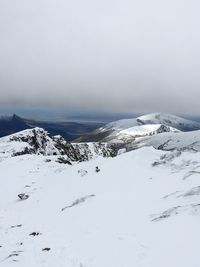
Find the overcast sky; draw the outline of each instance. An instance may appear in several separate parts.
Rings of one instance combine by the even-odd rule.
[[[200,114],[200,6],[200,1],[195,0],[88,0],[0,0],[0,104],[7,104],[53,106],[114,112],[151,112],[156,111],[187,114]]]

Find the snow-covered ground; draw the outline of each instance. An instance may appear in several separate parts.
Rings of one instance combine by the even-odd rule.
[[[72,165],[59,164],[55,160],[56,156],[32,155],[23,155],[15,157],[1,157],[0,166],[0,266],[7,267],[13,266],[20,267],[142,267],[200,267],[199,251],[200,229],[200,152],[164,152],[147,146],[143,148],[123,154],[114,158],[105,158],[99,157],[88,162],[76,163]],[[17,195],[24,192],[29,198],[21,201]],[[96,165],[101,171],[96,172]]]

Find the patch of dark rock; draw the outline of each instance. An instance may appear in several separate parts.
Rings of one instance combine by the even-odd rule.
[[[22,227],[22,224],[17,224],[19,225],[15,225],[11,226],[11,228],[15,228]]]
[[[98,166],[96,166],[95,170],[97,173],[101,171],[100,170]]]
[[[20,243],[16,243],[16,245],[21,246],[23,245],[23,242],[18,242]]]
[[[45,248],[43,248],[42,251],[50,251],[52,249],[48,247]]]
[[[52,161],[50,160],[52,159],[46,159],[45,162],[47,162],[47,163]]]
[[[24,155],[29,154],[34,154],[35,151],[31,148],[25,147],[24,150],[18,152],[14,152],[12,155],[12,157]]]
[[[159,145],[157,149],[160,150],[169,150],[167,149],[168,143],[172,140],[168,140],[162,144],[160,146]]]
[[[22,194],[18,194],[19,199],[22,200],[27,200],[29,197],[29,195],[24,193],[20,193]]]
[[[152,163],[152,167],[154,167],[162,164],[166,164],[166,162],[162,161],[163,162],[156,161]]]
[[[61,164],[65,164],[72,165],[72,163],[68,160],[67,160],[63,157],[59,157],[56,162],[60,163]]]
[[[95,197],[95,195],[93,194],[86,196],[78,199],[74,201],[71,205],[65,206],[65,207],[61,209],[61,211],[65,211],[64,210],[75,206],[86,201],[88,199],[92,197]]]
[[[33,232],[28,235],[33,236],[37,236],[42,234],[38,232],[37,232]]]
[[[8,256],[5,260],[11,258],[11,257],[15,257],[19,256],[19,253],[12,253],[9,255]]]

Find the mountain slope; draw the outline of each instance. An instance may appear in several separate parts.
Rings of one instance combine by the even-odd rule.
[[[0,261],[2,266],[31,267],[67,267],[120,267],[124,266],[131,267],[166,267],[173,266],[180,267],[199,267],[199,245],[200,233],[199,229],[200,217],[200,186],[199,182],[200,164],[200,153],[182,152],[163,152],[149,147],[145,147],[113,158],[98,158],[91,161],[72,165],[61,165],[53,161],[45,161],[50,157],[43,155],[25,155],[3,159],[0,163],[1,174],[0,179],[0,211],[1,217],[0,226]],[[25,200],[20,200],[17,195],[21,193],[26,193],[30,197]],[[95,167],[99,166],[100,172],[95,172]]]
[[[131,145],[140,147],[145,146],[152,146],[157,149],[166,150],[189,150],[200,151],[200,131],[193,131],[191,132],[168,133],[164,133],[148,138],[141,138],[136,141],[138,142],[133,142]]]
[[[132,138],[138,137],[138,134],[133,132],[140,131],[140,136],[144,136],[148,130],[150,135],[159,133],[173,131],[171,132],[180,131],[192,131],[200,129],[200,124],[196,122],[184,119],[173,115],[158,113],[150,114],[131,119],[125,119],[112,122],[96,130],[90,134],[82,137],[77,141],[97,141],[112,142],[116,142],[116,140],[120,140],[125,141],[120,138],[125,132],[127,137],[131,137],[127,139],[134,139]],[[153,125],[156,125],[162,128],[160,130],[158,133],[154,128],[151,132]],[[127,130],[131,128],[131,131]]]
[[[153,124],[161,124],[175,128],[181,131],[186,131],[199,130],[200,128],[200,123],[196,122],[190,120],[184,119],[180,117],[169,114],[159,113],[151,113],[153,114],[149,114],[141,116],[135,119],[127,119],[121,120],[107,124],[102,130],[106,130],[111,129],[116,130],[114,131],[122,130],[135,126]]]
[[[13,116],[9,117],[0,117],[0,137],[1,137],[14,133],[24,130],[31,127],[29,126],[24,120],[15,114]]]
[[[116,156],[117,152],[112,147],[107,144],[103,143],[91,143],[89,144],[85,143],[75,144],[68,142],[60,136],[51,136],[48,132],[41,128],[36,128],[32,129],[28,129],[5,137],[0,138],[0,157],[5,158],[16,156],[31,154],[49,156],[54,156],[52,155],[61,156],[65,156],[66,160],[70,162],[77,161],[82,161],[91,159],[97,156],[109,157]]]

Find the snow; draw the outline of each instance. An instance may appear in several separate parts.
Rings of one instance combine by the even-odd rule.
[[[180,149],[178,150],[190,149],[198,151],[200,151],[200,131],[193,131],[191,132],[169,133],[162,133],[158,135],[147,138],[142,139],[142,138],[139,140],[140,144],[140,146],[144,146],[148,145],[157,148],[159,148],[161,145],[163,150],[169,150]]]
[[[60,164],[55,161],[56,156],[34,155],[26,155],[4,158],[1,154],[0,169],[0,247],[0,264],[5,267],[15,266],[24,267],[112,267],[151,267],[167,267],[171,266],[182,267],[199,267],[199,245],[200,233],[199,229],[200,219],[200,201],[197,187],[199,186],[200,158],[200,152],[170,152],[160,151],[150,147],[144,147],[137,150],[122,154],[114,158],[106,158],[98,157],[88,162],[76,163],[71,166]],[[27,200],[20,200],[17,195],[24,192],[30,196]],[[99,173],[94,172],[97,165],[101,169]],[[29,235],[34,232],[39,234],[35,236]],[[50,247],[49,251],[42,250]]]
[[[125,134],[135,136],[151,135],[156,134],[156,131],[163,125],[159,124],[151,124],[149,125],[135,126],[124,130],[119,132],[119,136],[121,134]],[[171,127],[168,127],[168,131],[175,132],[179,132],[178,130]]]
[[[105,130],[112,129],[116,130],[116,131],[125,129],[143,124],[163,124],[178,129],[181,127],[194,128],[194,130],[200,129],[200,124],[196,122],[190,120],[184,119],[180,117],[169,114],[159,113],[152,113],[135,118],[131,119],[124,119],[112,122],[106,125],[103,129]]]
[[[177,132],[182,131],[184,132],[198,130],[200,129],[200,123],[196,122],[172,115],[168,114],[160,113],[153,113],[151,114],[144,115],[137,118],[129,119],[124,119],[116,121],[109,123],[105,126],[96,131],[97,134],[107,132],[107,136],[103,138],[103,141],[109,142],[111,143],[116,142],[120,142],[121,139],[125,142],[129,142],[131,138],[135,135],[136,137],[140,136],[156,134],[162,132],[160,131],[156,132],[159,126],[165,128],[164,132],[168,131]],[[168,130],[166,129],[168,126]]]
[[[0,139],[0,158],[6,158],[22,154],[34,154],[50,156],[51,155],[65,155],[68,160],[76,161],[83,160],[88,160],[99,156],[106,157],[116,153],[105,143],[70,143],[66,141],[59,135],[55,136],[50,136],[47,131],[42,128],[36,128],[24,130],[14,134],[1,138]]]

